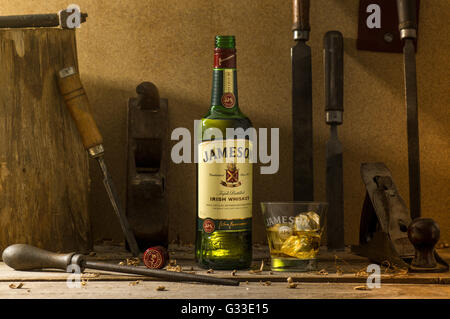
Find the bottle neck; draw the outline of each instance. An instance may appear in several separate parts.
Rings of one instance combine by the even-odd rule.
[[[214,53],[214,60],[213,79],[211,103],[211,107],[210,111],[215,113],[230,114],[234,114],[239,110],[238,105],[237,75],[236,68],[236,48],[215,48]]]

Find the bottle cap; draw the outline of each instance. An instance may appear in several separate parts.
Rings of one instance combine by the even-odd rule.
[[[143,256],[143,261],[145,265],[147,268],[156,269],[160,269],[166,266],[167,263],[169,258],[167,250],[164,247],[160,246],[154,246],[156,247],[151,247],[146,250]]]

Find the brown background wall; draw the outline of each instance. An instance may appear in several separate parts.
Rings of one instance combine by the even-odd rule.
[[[120,0],[35,1],[0,0],[0,15],[55,12],[74,2],[89,14],[88,22],[77,33],[80,71],[97,120],[105,138],[106,160],[124,200],[126,176],[125,149],[127,99],[134,95],[135,86],[145,80],[152,81],[159,87],[161,96],[169,99],[171,128],[182,127],[192,128],[194,119],[199,119],[207,110],[210,97],[213,39],[216,34],[235,34],[237,39],[240,101],[241,107],[257,127],[279,127],[281,139],[280,152],[282,158],[278,175],[255,175],[255,241],[264,241],[265,236],[259,209],[259,201],[291,200],[291,153],[290,94],[291,0],[236,0],[218,1],[196,0]],[[383,161],[390,168],[402,196],[408,202],[407,157],[405,111],[403,99],[402,55],[356,51],[358,0],[313,0],[311,6],[311,41],[313,60],[313,84],[316,199],[325,200],[325,144],[328,137],[328,128],[324,121],[322,38],[326,30],[339,29],[345,37],[345,121],[339,132],[344,148],[346,243],[356,243],[358,239],[359,218],[364,195],[364,187],[359,174],[360,162]],[[450,128],[449,121],[450,83],[448,73],[450,65],[450,43],[449,38],[450,2],[446,0],[425,1],[421,4],[419,49],[417,56],[419,99],[423,215],[435,218],[440,224],[444,240],[450,240],[448,210],[450,206],[449,188]],[[169,167],[170,229],[172,238],[190,242],[194,241],[195,195],[195,165],[176,165],[171,163]],[[95,239],[122,239],[121,232],[105,193],[97,166],[91,163],[91,215]]]

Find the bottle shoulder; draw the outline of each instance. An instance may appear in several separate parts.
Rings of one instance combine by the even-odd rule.
[[[251,122],[249,118],[243,113],[238,109],[236,110],[224,111],[223,108],[217,109],[213,107],[211,107],[208,112],[204,115],[202,119],[211,120],[240,120],[238,121],[248,122],[251,127]]]

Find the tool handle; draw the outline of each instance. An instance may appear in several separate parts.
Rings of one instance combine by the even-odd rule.
[[[328,31],[324,37],[324,56],[325,78],[325,98],[326,102],[325,109],[327,111],[343,111],[343,35],[338,31]]]
[[[2,258],[6,265],[16,270],[23,270],[21,271],[29,270],[51,268],[66,270],[68,265],[71,264],[71,260],[75,253],[61,254],[50,252],[30,245],[22,244],[15,244],[10,246],[9,246],[3,251]]]
[[[310,0],[293,0],[293,23],[292,30],[310,31],[309,11],[310,5]]]
[[[76,73],[73,67],[69,67],[58,72],[58,82],[61,93],[69,110],[71,115],[75,122],[78,130],[81,136],[82,142],[86,150],[102,144],[103,140],[96,123],[92,115],[89,102],[78,73]]]
[[[397,6],[399,22],[399,30],[408,29],[417,29],[417,9],[416,4],[417,4],[416,0],[397,0]]]

